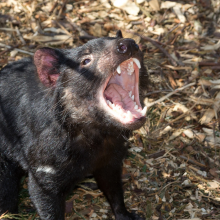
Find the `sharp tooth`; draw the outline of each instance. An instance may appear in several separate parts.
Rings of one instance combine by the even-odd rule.
[[[135,105],[134,109],[137,110],[138,109],[138,105]]]
[[[117,68],[118,75],[119,74],[121,74],[121,71],[120,64]]]
[[[132,113],[129,111],[127,111],[127,115],[129,119],[132,119],[133,117]]]
[[[134,63],[135,62],[139,69],[141,68],[140,61],[138,59],[134,58],[133,59]]]
[[[132,95],[132,91],[129,92],[129,97],[133,96]]]
[[[141,112],[142,115],[145,116],[147,111],[147,106],[145,106],[143,110]]]
[[[111,102],[108,100],[107,99],[107,103],[109,106]]]
[[[113,109],[114,108],[114,104],[112,104],[109,100],[109,106]]]
[[[134,102],[134,94],[131,98]]]

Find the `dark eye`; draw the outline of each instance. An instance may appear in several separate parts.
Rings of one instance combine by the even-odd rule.
[[[91,59],[87,59],[83,60],[82,64],[84,65],[88,65],[86,64],[90,63]]]

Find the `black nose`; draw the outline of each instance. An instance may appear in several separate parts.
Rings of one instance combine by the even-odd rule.
[[[139,47],[135,42],[134,40],[130,39],[125,39],[127,38],[123,39],[124,38],[120,39],[119,39],[117,43],[117,47],[116,48],[118,53],[131,55],[131,56],[138,52],[139,48]]]

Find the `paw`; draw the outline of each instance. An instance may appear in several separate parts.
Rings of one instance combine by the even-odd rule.
[[[140,215],[133,213],[129,213],[129,212],[125,215],[126,214],[121,214],[116,216],[116,220],[144,220],[146,219],[139,216]]]

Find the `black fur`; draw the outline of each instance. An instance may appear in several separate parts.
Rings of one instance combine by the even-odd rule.
[[[0,214],[8,211],[13,213],[17,211],[18,185],[20,178],[20,170],[22,169],[28,172],[29,178],[29,190],[30,196],[41,218],[49,220],[64,220],[65,196],[73,186],[91,172],[97,181],[98,185],[105,195],[110,203],[117,220],[141,220],[142,218],[127,211],[124,204],[121,177],[121,169],[122,161],[127,151],[124,138],[129,136],[129,132],[143,125],[145,119],[143,118],[135,124],[127,127],[122,125],[107,114],[98,106],[97,93],[103,84],[121,62],[130,58],[131,53],[142,60],[141,52],[128,51],[129,53],[121,54],[116,51],[116,44],[122,37],[119,32],[117,38],[102,38],[93,40],[82,46],[71,50],[62,50],[43,48],[36,52],[34,58],[26,58],[8,65],[0,71]],[[146,82],[147,76],[142,62],[140,87]],[[90,59],[90,65],[82,65]],[[45,59],[44,55],[50,57]]]

